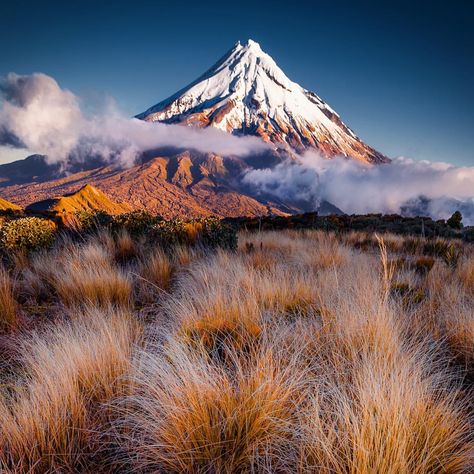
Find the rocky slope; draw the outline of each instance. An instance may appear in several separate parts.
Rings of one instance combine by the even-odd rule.
[[[0,195],[25,207],[39,201],[44,201],[33,206],[44,208],[51,206],[60,209],[62,204],[50,198],[74,192],[89,184],[106,193],[112,201],[126,203],[133,209],[144,209],[161,214],[167,218],[177,216],[203,216],[210,215],[225,216],[283,214],[298,211],[290,206],[268,200],[256,199],[233,186],[232,173],[238,174],[241,163],[237,162],[232,165],[232,160],[211,154],[195,154],[186,152],[171,156],[155,157],[125,170],[110,166],[99,167],[51,180],[17,184],[0,188]]]
[[[307,149],[315,149],[328,157],[343,155],[366,162],[377,163],[388,161],[386,157],[361,141],[342,121],[338,114],[314,93],[303,88],[288,78],[269,55],[262,51],[258,43],[249,40],[244,44],[238,43],[218,62],[194,82],[167,99],[150,108],[136,117],[144,120],[171,123],[182,123],[190,126],[205,127],[211,126],[236,135],[258,135],[264,140],[291,151],[302,152]]]
[[[35,202],[25,208],[29,211],[44,211],[53,212],[61,214],[72,213],[83,211],[91,211],[100,210],[112,215],[119,214],[131,211],[132,207],[128,204],[124,203],[114,202],[103,192],[88,183],[77,191],[57,197]]]
[[[8,201],[4,199],[0,198],[0,211],[17,211],[21,210],[21,207]]]

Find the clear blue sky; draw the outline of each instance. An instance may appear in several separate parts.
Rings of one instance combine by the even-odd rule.
[[[344,2],[332,1],[292,2],[236,0],[232,2],[180,1],[40,1],[13,0],[2,4],[0,15],[0,77],[11,71],[21,74],[42,72],[52,76],[63,86],[89,101],[107,94],[113,96],[126,113],[134,115],[168,96],[194,79],[226,52],[237,40],[254,39],[270,54],[290,78],[318,94],[336,110],[347,124],[364,140],[389,156],[408,156],[418,159],[447,161],[457,164],[474,165],[474,9],[468,1],[435,2],[421,1],[374,2],[360,1]]]

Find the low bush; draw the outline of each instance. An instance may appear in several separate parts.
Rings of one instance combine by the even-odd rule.
[[[231,250],[235,250],[237,247],[237,232],[231,227],[222,223],[221,221],[215,218],[206,218],[201,221],[203,227],[201,237],[203,244],[212,248],[217,248],[217,247]]]
[[[474,226],[469,227],[465,228],[464,229],[462,235],[462,239],[467,242],[473,242],[474,244]]]
[[[146,233],[152,229],[154,225],[163,220],[163,219],[160,215],[155,216],[144,210],[131,211],[133,212],[118,215],[113,218],[112,223],[112,229],[117,232],[125,230],[133,237],[138,237]]]
[[[99,211],[80,211],[75,213],[74,218],[74,226],[77,231],[87,233],[92,233],[104,228],[108,226],[112,223],[113,217],[105,212]]]
[[[56,229],[56,225],[51,220],[35,217],[22,217],[22,218],[6,221],[0,229],[0,243],[3,248],[8,251],[33,251],[48,248],[54,241]]]
[[[234,228],[221,222],[219,219],[211,217],[189,220],[175,219],[167,221],[162,221],[155,225],[153,231],[153,237],[165,247],[172,245],[194,245],[198,244],[212,248],[222,248],[232,250],[237,249],[237,234]]]
[[[455,229],[462,229],[463,226],[462,221],[462,215],[460,211],[455,211],[452,215],[447,221],[447,225],[452,228]]]

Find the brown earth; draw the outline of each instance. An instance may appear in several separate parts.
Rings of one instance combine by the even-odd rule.
[[[191,217],[213,215],[222,217],[251,216],[274,214],[283,215],[293,212],[291,208],[280,203],[275,203],[248,195],[239,188],[237,178],[246,165],[242,160],[229,158],[225,160],[220,156],[213,154],[192,155],[189,151],[173,156],[159,156],[126,169],[119,169],[113,166],[103,166],[52,179],[43,178],[26,182],[15,182],[6,178],[1,182],[0,192],[2,196],[18,205],[36,210],[54,210],[58,212],[89,209],[100,209],[114,214],[134,209],[145,209],[151,212],[160,214],[167,218],[176,217]],[[102,193],[97,198],[94,188]]]

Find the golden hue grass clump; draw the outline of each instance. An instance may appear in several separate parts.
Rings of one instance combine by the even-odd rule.
[[[41,334],[33,333],[22,341],[22,370],[15,383],[2,393],[0,406],[2,422],[0,426],[0,468],[19,472],[77,472],[92,464],[96,451],[101,451],[100,443],[107,420],[107,410],[101,407],[103,403],[121,394],[124,388],[122,378],[129,366],[132,346],[138,335],[138,327],[126,313],[109,314],[96,310],[90,310],[86,313],[77,313],[72,321],[50,329]]]
[[[86,306],[91,305],[106,306],[110,305],[122,307],[127,307],[131,304],[132,294],[132,283],[130,277],[113,263],[112,256],[107,249],[94,241],[80,246],[72,246],[58,255],[56,259],[52,261],[47,269],[43,268],[43,273],[47,271],[46,279],[63,304],[70,306]]]
[[[16,331],[6,331],[0,343],[0,357],[11,362],[0,364],[0,471],[43,473],[63,472],[270,473],[384,474],[465,473],[474,471],[474,438],[472,397],[474,369],[473,248],[455,243],[456,256],[447,258],[450,242],[353,233],[342,236],[318,231],[243,232],[236,252],[195,250],[185,246],[172,249],[148,246],[124,233],[115,236],[104,233],[75,243],[66,239],[51,250],[28,258],[18,268],[0,269],[0,321],[22,317],[29,323]],[[45,307],[43,320],[36,318],[35,305]]]
[[[164,291],[168,291],[170,289],[173,272],[173,265],[168,255],[161,249],[157,247],[151,254],[147,256],[145,260],[142,264],[141,273],[142,278]]]
[[[298,389],[304,372],[295,372],[291,379],[285,371],[285,366],[288,362],[279,361],[270,349],[258,358],[258,363],[236,356],[232,372],[227,372],[221,365],[210,363],[204,355],[176,340],[167,340],[164,351],[149,349],[138,358],[133,373],[134,391],[121,404],[123,415],[128,421],[125,425],[125,442],[131,455],[131,469],[135,472],[210,472],[243,473],[274,464],[274,468],[283,468],[287,462],[281,457],[292,437],[291,422],[295,415],[296,405],[301,394]],[[129,431],[130,426],[134,426],[134,431]]]
[[[8,272],[0,265],[0,333],[13,328],[17,325],[18,307],[14,294],[13,286],[11,278]]]

